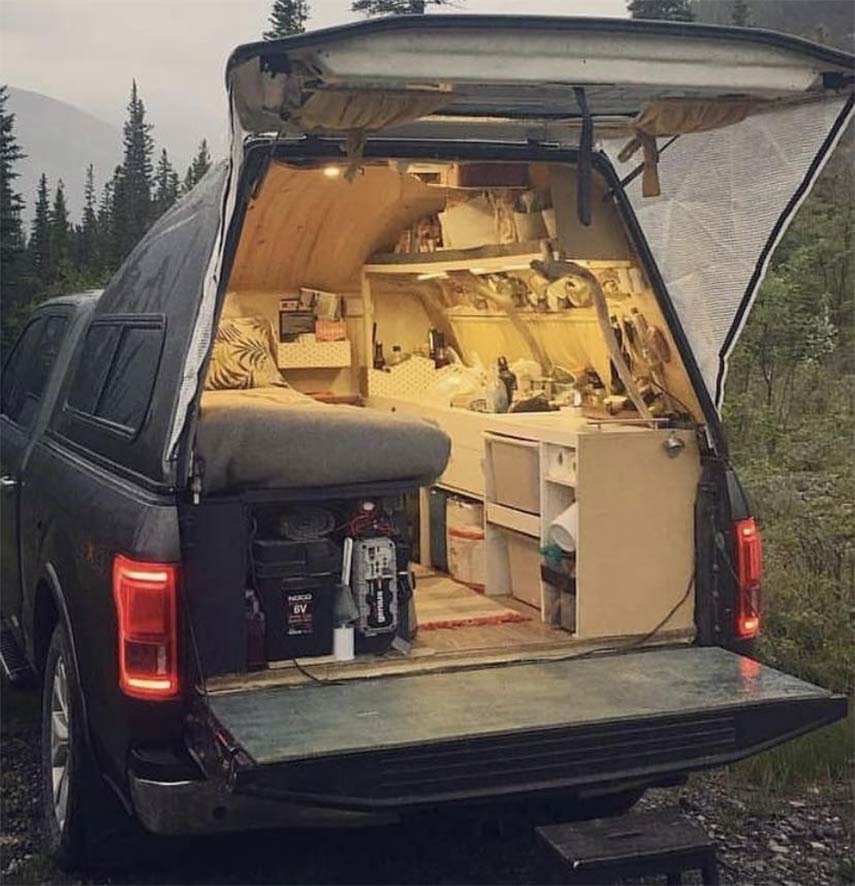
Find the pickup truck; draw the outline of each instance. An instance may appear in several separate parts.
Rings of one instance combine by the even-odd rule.
[[[754,661],[762,567],[759,533],[728,457],[719,411],[726,363],[774,245],[852,113],[852,58],[824,47],[763,31],[613,20],[434,16],[383,20],[239,47],[227,66],[233,125],[232,155],[155,224],[103,291],[58,297],[37,308],[4,361],[0,410],[2,524],[2,664],[9,678],[41,680],[45,840],[61,866],[86,864],[126,826],[174,836],[306,823],[366,823],[429,808],[549,798],[593,815],[628,807],[647,788],[749,755],[845,716],[847,700]],[[525,400],[549,411],[485,413],[459,383],[477,368],[476,353],[492,365],[506,353],[522,361],[507,398],[516,404],[532,360],[551,382]],[[461,528],[433,503],[448,494],[474,520]],[[386,364],[377,346],[380,333],[407,355]],[[439,397],[430,385],[453,376],[457,387]],[[788,162],[769,163],[772,142]]]

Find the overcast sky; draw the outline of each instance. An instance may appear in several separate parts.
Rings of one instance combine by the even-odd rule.
[[[223,74],[226,58],[235,45],[260,38],[273,0],[0,0],[0,82],[40,92],[83,108],[109,122],[121,125],[131,79],[136,77],[158,140],[181,157],[205,135],[219,154],[225,145],[225,105]],[[613,16],[626,15],[624,0],[458,0],[459,9],[448,11]],[[312,11],[310,28],[326,27],[357,18],[350,11],[350,0],[310,0]]]

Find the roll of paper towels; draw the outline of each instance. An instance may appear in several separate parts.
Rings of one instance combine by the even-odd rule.
[[[333,636],[334,642],[334,656],[337,661],[349,661],[354,659],[354,630],[352,626],[343,626],[334,628]]]
[[[576,548],[576,539],[578,532],[578,507],[576,501],[566,509],[549,525],[549,540],[566,552],[574,552]]]

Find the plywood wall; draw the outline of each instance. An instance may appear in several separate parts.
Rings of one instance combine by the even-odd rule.
[[[441,209],[445,204],[444,189],[428,187],[415,178],[381,166],[365,166],[350,183],[342,177],[326,178],[322,169],[300,169],[277,163],[271,166],[257,196],[249,205],[229,286],[233,290],[269,290],[292,291],[302,286],[334,291],[358,290],[360,270],[370,254],[393,246],[400,232],[416,220]]]

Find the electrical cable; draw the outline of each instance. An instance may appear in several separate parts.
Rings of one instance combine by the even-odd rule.
[[[474,663],[470,665],[434,669],[428,672],[430,675],[439,674],[460,673],[475,670],[482,670],[532,664],[549,664],[585,658],[605,654],[616,654],[626,652],[644,645],[656,636],[672,618],[689,597],[693,588],[695,579],[693,571],[685,591],[659,623],[644,635],[634,638],[628,643],[618,646],[604,646],[555,657],[534,657],[501,662],[483,663]],[[295,665],[299,671],[314,682],[323,684],[344,685],[378,679],[378,677],[359,677],[340,679],[324,679],[316,676],[294,660]],[[384,679],[413,675],[402,673],[385,675]]]
[[[651,377],[647,380],[659,390],[675,402],[684,410],[685,414],[691,417],[692,413],[685,403],[654,379]]]

